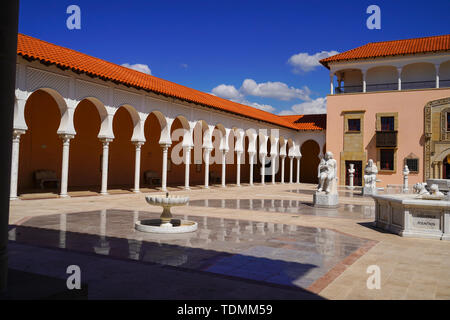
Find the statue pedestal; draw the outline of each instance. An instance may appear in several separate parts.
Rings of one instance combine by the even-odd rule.
[[[362,194],[363,196],[367,196],[376,195],[377,193],[377,189],[375,186],[374,188],[370,186],[364,186],[363,191],[362,189]]]
[[[337,208],[339,204],[338,199],[338,195],[337,193],[333,194],[327,194],[324,192],[316,192],[313,196],[313,203],[315,207],[330,208]]]

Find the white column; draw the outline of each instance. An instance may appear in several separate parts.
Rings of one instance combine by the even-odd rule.
[[[254,157],[255,153],[253,152],[249,152],[249,159],[250,173],[249,182],[252,187],[253,185],[253,177],[254,161]]]
[[[185,147],[184,151],[185,153],[185,188],[186,190],[190,190],[190,182],[189,184],[190,170],[191,152],[192,147]]]
[[[70,140],[75,137],[74,136],[74,135],[65,134],[61,134],[60,137],[63,141],[62,160],[62,164],[60,193],[60,197],[68,197],[67,191],[68,183],[68,174],[69,158]]]
[[[264,185],[265,185],[265,164],[266,156],[263,154],[261,154],[261,184]]]
[[[13,132],[12,147],[11,170],[10,194],[10,200],[17,200],[18,178],[19,153],[20,147],[20,136],[26,132],[23,130],[14,130]]]
[[[402,82],[401,78],[402,68],[400,67],[397,68],[398,74],[398,89],[399,91],[402,90]]]
[[[240,183],[240,175],[241,175],[240,171],[241,159],[242,153],[241,151],[237,151],[236,161],[237,163],[237,173],[236,182],[237,186],[241,186]]]
[[[285,180],[285,156],[281,156],[281,184],[284,184],[285,183],[284,178]]]
[[[365,94],[366,90],[366,70],[362,70],[362,74],[363,86],[363,91]]]
[[[210,154],[212,149],[210,148],[204,148],[204,152],[205,170],[205,179],[204,186],[207,190],[209,187],[209,168]]]
[[[290,160],[290,168],[289,179],[289,183],[292,184],[293,182],[293,156],[289,156]]]
[[[297,177],[296,181],[297,179],[296,183],[299,184],[300,182],[300,161],[301,157],[297,157]]]
[[[405,164],[404,168],[402,174],[403,172],[403,193],[407,193],[408,191],[408,176],[410,172],[408,166]]]
[[[272,180],[272,184],[275,184],[275,175],[276,177],[275,167],[276,155],[273,155],[271,161],[271,168]]]
[[[163,154],[162,173],[162,185],[161,190],[163,191],[167,191],[167,170],[168,152],[169,144],[161,144],[161,146],[163,149]]]
[[[436,88],[439,88],[440,87],[440,83],[438,82],[440,82],[439,73],[440,65],[438,64],[435,65],[436,71]]]
[[[141,152],[141,148],[144,143],[139,141],[138,142],[134,142],[135,148],[135,168],[134,187],[133,192],[136,193],[140,193],[140,170]]]
[[[103,145],[102,166],[102,171],[101,194],[103,195],[107,195],[107,187],[108,173],[109,153],[109,143],[113,140],[111,139],[105,138],[101,140]]]
[[[221,185],[222,187],[226,187],[226,152],[225,150],[221,150],[222,156],[221,160],[222,164],[222,174]]]
[[[330,74],[330,94],[333,95],[334,93],[334,86],[333,82],[334,80],[334,74]]]

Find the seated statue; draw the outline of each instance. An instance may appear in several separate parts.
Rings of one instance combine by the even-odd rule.
[[[369,160],[364,170],[364,177],[365,187],[368,187],[372,189],[376,189],[376,176],[378,172],[377,166],[374,163],[372,159],[369,159]]]
[[[326,152],[324,157],[319,164],[318,169],[318,177],[319,179],[318,192],[322,192],[324,190],[328,194],[332,191],[333,185],[336,178],[336,174],[337,164],[335,158],[334,160],[332,152]]]

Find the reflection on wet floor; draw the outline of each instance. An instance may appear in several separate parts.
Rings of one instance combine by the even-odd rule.
[[[175,216],[175,218],[194,220],[199,224],[198,230],[192,233],[178,234],[149,234],[134,230],[134,224],[137,220],[157,218],[160,214],[145,212],[117,210],[98,211],[35,217],[27,221],[22,225],[13,227],[9,233],[9,240],[39,246],[60,248],[109,256],[203,271],[235,277],[306,288],[325,274],[338,263],[363,245],[368,241],[327,229],[279,224],[216,218],[188,216]]]
[[[361,187],[354,187],[356,188],[352,190],[348,190],[342,189],[342,188],[338,190],[338,195],[342,197],[359,197],[359,198],[363,197]],[[308,194],[313,195],[316,191],[317,190],[301,189],[294,189],[288,191],[291,192],[301,194]]]
[[[309,203],[302,202],[298,200],[263,199],[206,199],[204,200],[191,200],[188,205],[193,206],[216,208],[218,208],[263,211],[293,214],[310,215],[356,219],[373,219],[375,215],[375,206],[365,205],[342,204],[337,208],[330,209],[320,208],[315,208]]]

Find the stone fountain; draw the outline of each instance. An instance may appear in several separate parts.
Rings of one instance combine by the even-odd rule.
[[[430,192],[426,190],[425,183],[417,183],[413,188],[416,194],[373,195],[376,210],[375,219],[375,226],[405,237],[415,237],[430,238],[444,240],[450,240],[450,192],[446,195],[439,191],[438,185],[434,184],[430,186]]]
[[[145,198],[148,204],[155,206],[159,206],[163,208],[163,211],[159,219],[150,219],[137,221],[135,224],[135,229],[142,232],[153,233],[161,233],[165,234],[170,233],[185,233],[197,231],[198,225],[196,222],[187,220],[173,219],[170,209],[175,206],[183,206],[187,204],[189,200],[189,197],[170,196],[167,192],[165,196],[146,196]]]

